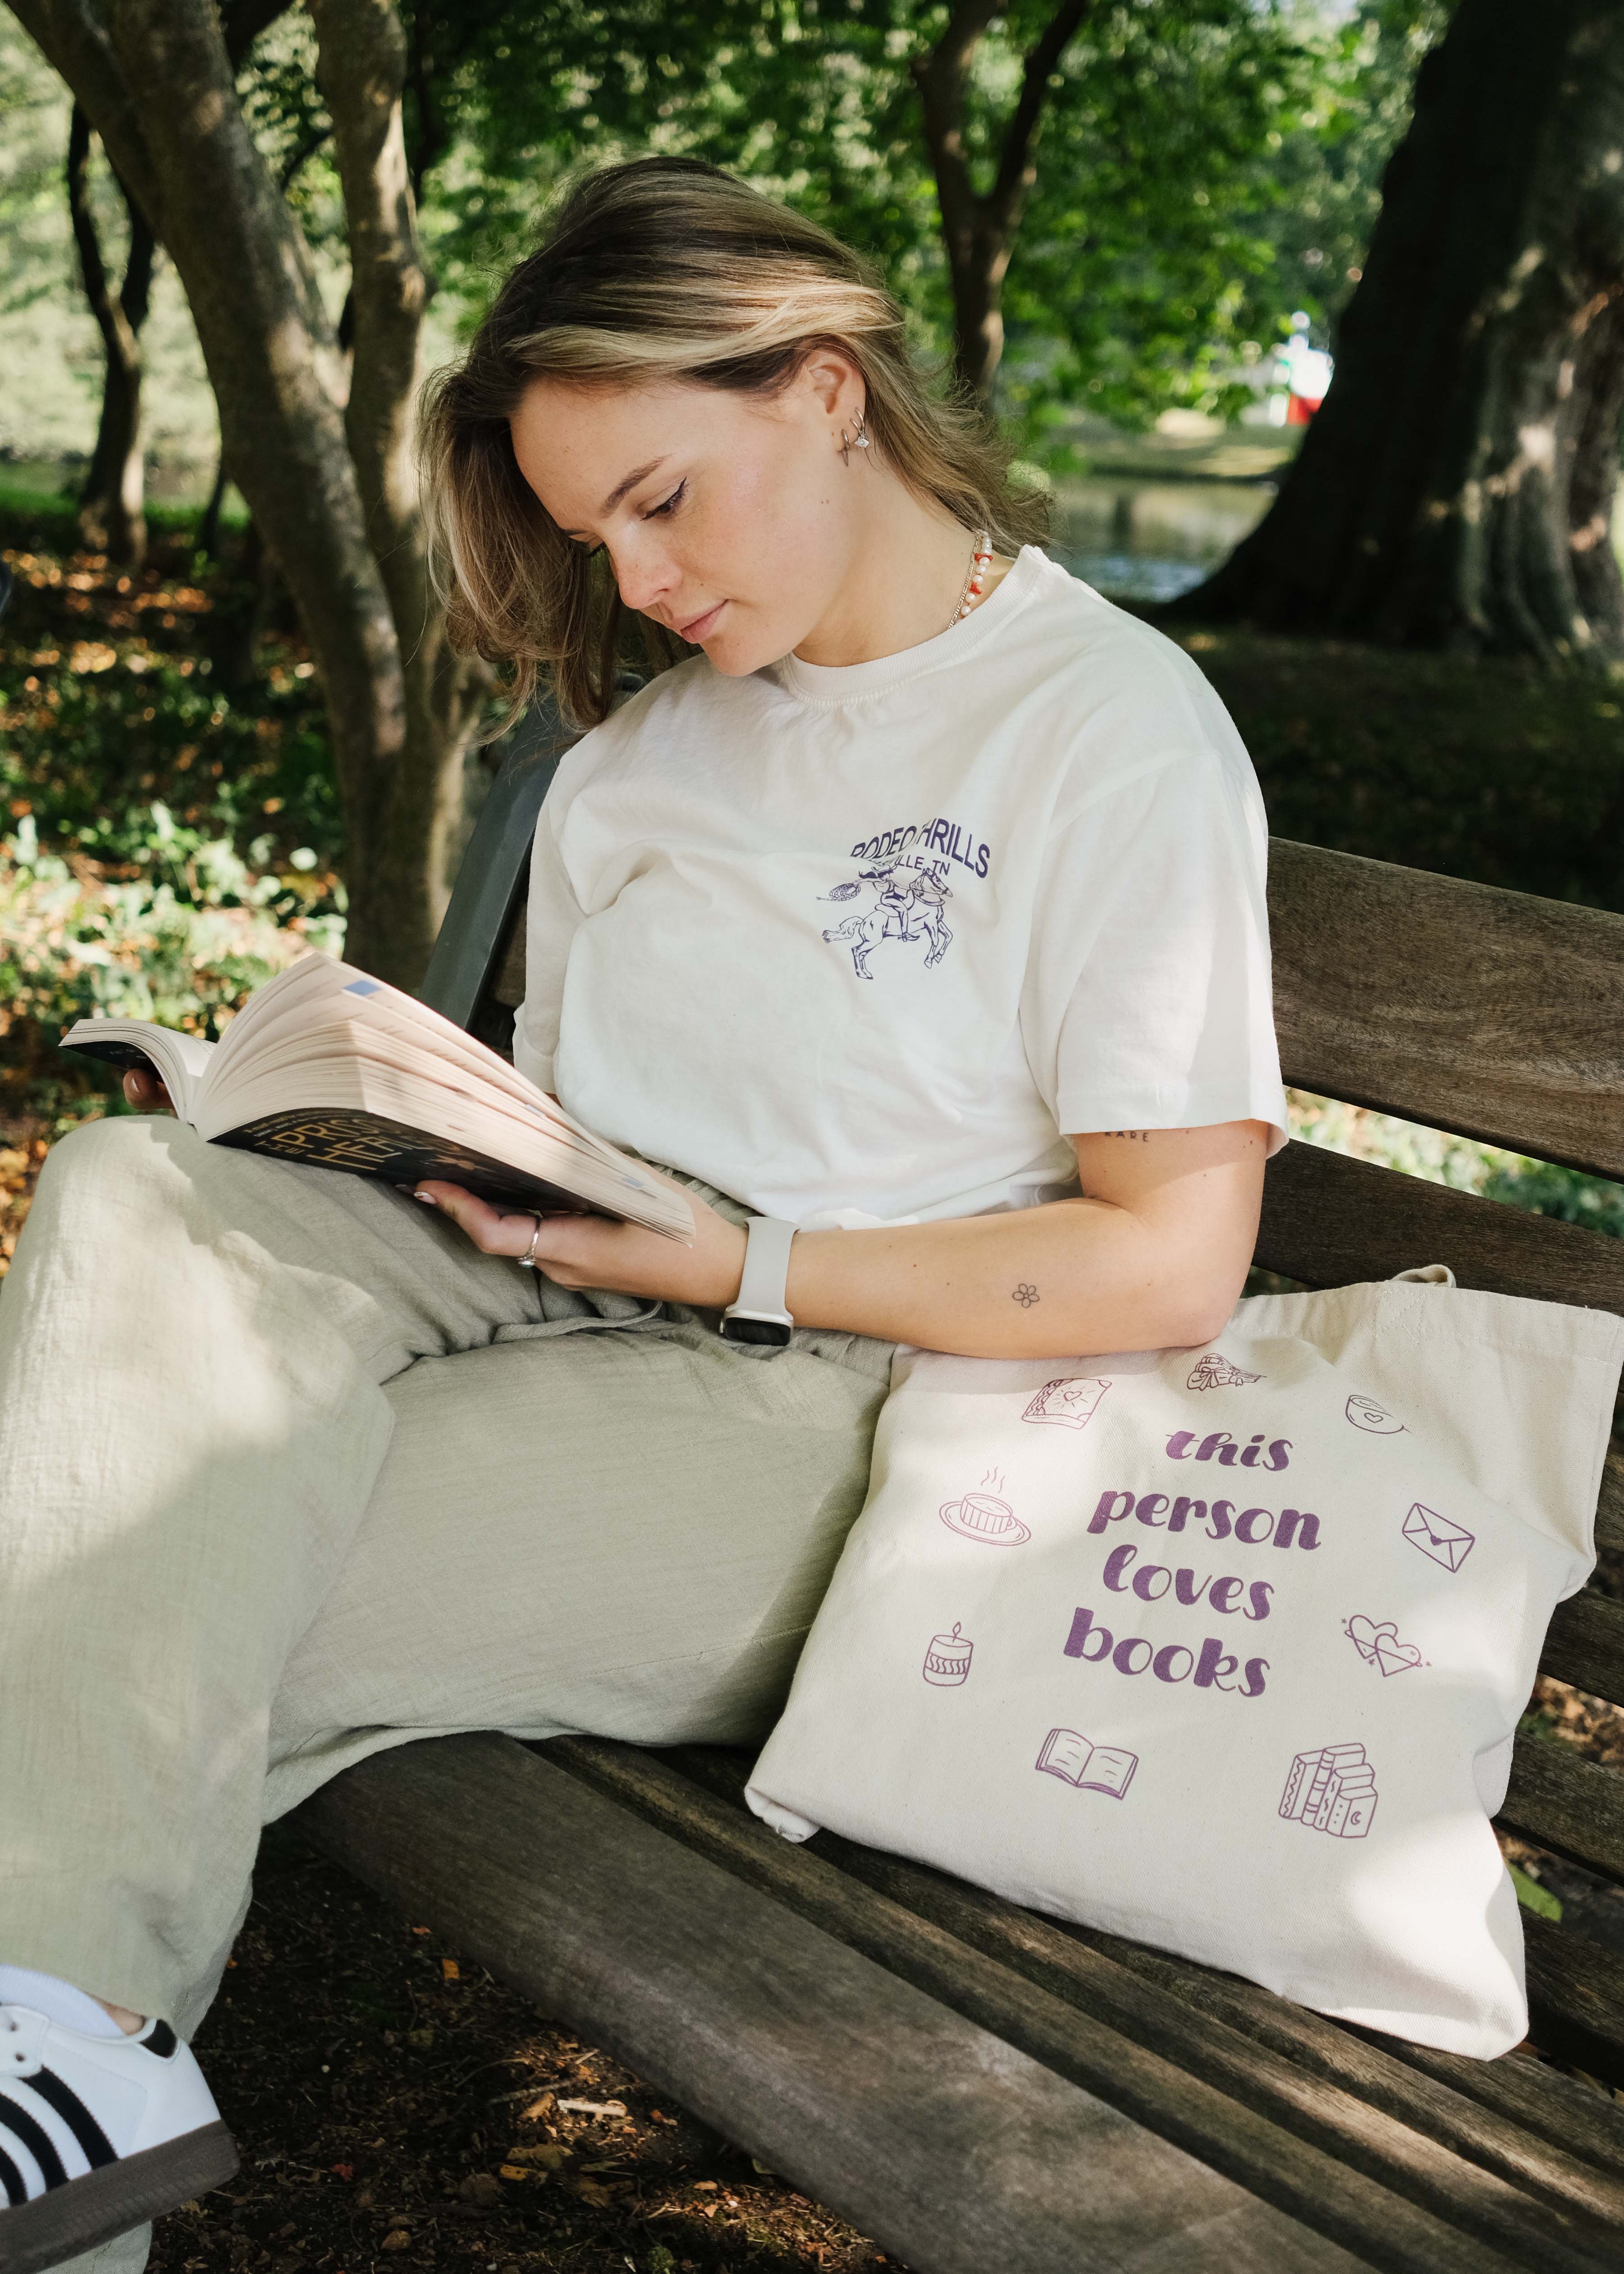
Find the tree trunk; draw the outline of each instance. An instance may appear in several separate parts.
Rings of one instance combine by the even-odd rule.
[[[1089,13],[1094,0],[1063,0],[1024,60],[1019,94],[999,141],[995,178],[985,195],[974,190],[964,134],[965,104],[974,56],[993,20],[1007,12],[1008,0],[958,0],[935,49],[910,67],[921,100],[923,132],[936,184],[954,306],[956,374],[962,387],[988,404],[1004,349],[1003,287],[1023,212],[1036,178],[1035,150],[1050,79],[1066,48]]]
[[[1390,162],[1364,277],[1342,319],[1333,383],[1267,516],[1215,575],[1168,614],[1203,621],[1244,619],[1271,629],[1350,636],[1392,644],[1607,664],[1624,657],[1624,588],[1610,538],[1624,386],[1624,11],[1613,0],[1462,0],[1446,36],[1420,67],[1411,128]]]
[[[83,543],[120,562],[139,566],[145,558],[147,542],[140,395],[143,364],[139,337],[147,312],[156,247],[153,233],[139,207],[125,195],[132,234],[124,283],[116,297],[110,290],[86,189],[92,124],[77,102],[71,113],[66,171],[68,204],[86,293],[102,335],[105,354],[103,395],[95,446],[80,494],[77,521]]]
[[[220,410],[223,455],[295,601],[321,675],[343,811],[351,960],[407,988],[419,981],[449,890],[445,870],[459,814],[463,752],[477,719],[485,674],[447,654],[440,616],[427,584],[406,446],[422,296],[411,206],[399,142],[402,36],[389,0],[320,0],[313,9],[346,196],[356,307],[354,367],[347,372],[316,287],[307,246],[249,131],[236,94],[234,67],[245,52],[245,21],[259,29],[282,0],[125,0],[106,11],[86,0],[10,0],[12,10],[73,90],[184,281]]]

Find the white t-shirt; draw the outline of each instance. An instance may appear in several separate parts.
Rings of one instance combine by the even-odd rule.
[[[1181,651],[1029,546],[981,607],[938,636],[876,661],[825,668],[789,657],[745,677],[727,678],[700,655],[660,675],[567,753],[539,816],[528,908],[527,996],[516,1022],[515,1065],[605,1138],[705,1179],[753,1209],[804,1224],[936,1219],[1034,1204],[1077,1187],[1070,1133],[1264,1120],[1284,1140],[1286,1117],[1273,1028],[1261,797],[1244,745],[1217,696]]]

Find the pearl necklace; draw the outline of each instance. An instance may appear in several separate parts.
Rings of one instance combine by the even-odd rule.
[[[987,570],[993,556],[990,532],[982,530],[975,535],[970,568],[947,629],[970,614],[981,596]]]

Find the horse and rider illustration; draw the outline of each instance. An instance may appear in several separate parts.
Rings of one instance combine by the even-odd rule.
[[[856,975],[873,979],[868,960],[876,945],[885,939],[913,940],[923,937],[930,942],[924,960],[927,969],[939,963],[953,937],[944,920],[944,904],[951,895],[946,860],[938,858],[924,862],[896,855],[860,870],[860,882],[842,884],[824,897],[833,901],[854,898],[865,882],[878,888],[874,904],[822,933],[824,941],[846,941],[851,947]]]

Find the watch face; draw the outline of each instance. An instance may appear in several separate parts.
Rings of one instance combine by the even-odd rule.
[[[723,1338],[756,1344],[784,1345],[789,1343],[793,1330],[790,1325],[778,1321],[738,1316],[726,1317],[719,1323],[719,1333]]]

